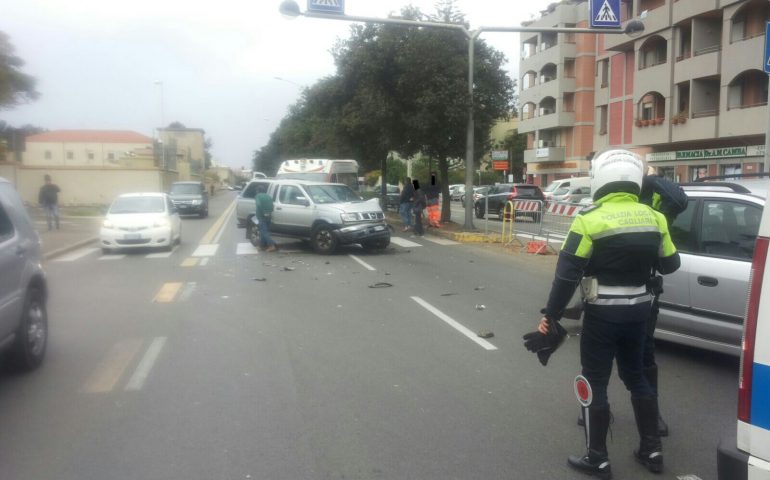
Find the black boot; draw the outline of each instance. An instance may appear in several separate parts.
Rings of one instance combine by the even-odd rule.
[[[582,410],[587,417],[586,426],[587,451],[585,455],[581,456],[569,456],[568,461],[569,466],[583,473],[597,477],[603,480],[610,480],[612,476],[606,445],[606,437],[610,422],[610,414],[609,405],[602,406],[591,406]]]
[[[640,444],[639,449],[635,450],[634,454],[637,460],[647,468],[650,472],[659,473],[663,472],[663,465],[662,444],[659,436],[657,432],[657,423],[658,415],[657,398],[653,396],[646,397],[632,398],[632,403],[640,439]]]
[[[650,385],[657,396],[658,392],[658,370],[657,366],[653,366],[644,368],[643,372],[645,377]],[[662,417],[658,408],[657,430],[660,437],[665,437],[669,435],[669,429],[666,423],[662,418]]]

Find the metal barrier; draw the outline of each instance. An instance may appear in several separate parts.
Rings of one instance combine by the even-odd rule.
[[[533,242],[541,242],[549,250],[556,252],[554,245],[561,245],[575,217],[584,206],[580,204],[566,203],[547,203],[540,201],[517,200],[513,202],[513,218],[509,230],[503,224],[502,243],[511,244],[515,242],[522,246],[524,245],[523,239]],[[539,253],[542,248],[536,249]]]

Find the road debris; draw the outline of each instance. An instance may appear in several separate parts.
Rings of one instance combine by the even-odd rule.
[[[473,289],[476,291],[481,291],[485,290],[485,286],[483,285],[479,285],[481,286],[477,286]]]
[[[290,267],[284,266],[282,270],[285,271],[294,271],[295,269],[295,267]]]
[[[476,310],[478,310],[482,311],[486,309],[486,306],[482,304],[476,304],[475,307]]]
[[[251,279],[254,281],[260,282],[264,282],[268,280],[266,278],[262,278],[256,277]]]
[[[393,285],[389,283],[385,282],[377,282],[377,283],[370,285],[369,284],[369,288],[385,288],[392,287]]]
[[[481,338],[490,338],[494,337],[494,332],[484,330],[477,333],[477,336]]]

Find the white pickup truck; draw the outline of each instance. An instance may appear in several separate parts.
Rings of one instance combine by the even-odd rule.
[[[316,253],[327,254],[334,252],[339,245],[352,244],[359,244],[366,249],[384,249],[390,244],[390,228],[385,221],[385,217],[377,199],[365,201],[347,185],[296,180],[266,180],[269,185],[268,194],[272,197],[274,205],[270,229],[271,234],[278,236],[296,238],[309,241]],[[256,247],[259,241],[256,225],[251,221],[250,216],[246,219],[247,237]],[[253,195],[251,199],[252,206],[252,216],[256,206]],[[246,192],[255,180],[243,191]]]

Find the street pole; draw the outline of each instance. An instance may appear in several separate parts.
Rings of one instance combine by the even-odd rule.
[[[473,187],[475,128],[474,109],[474,64],[475,40],[481,32],[478,30],[471,32],[465,32],[468,39],[468,91],[469,99],[466,139],[466,192],[471,192],[470,201],[466,201],[465,209],[464,230],[474,230],[473,219],[473,214],[474,210],[473,201]],[[470,198],[466,194],[466,199]]]
[[[768,100],[767,107],[768,113],[768,120],[766,130],[765,147],[763,168],[763,172],[770,172],[770,87],[768,90]]]

